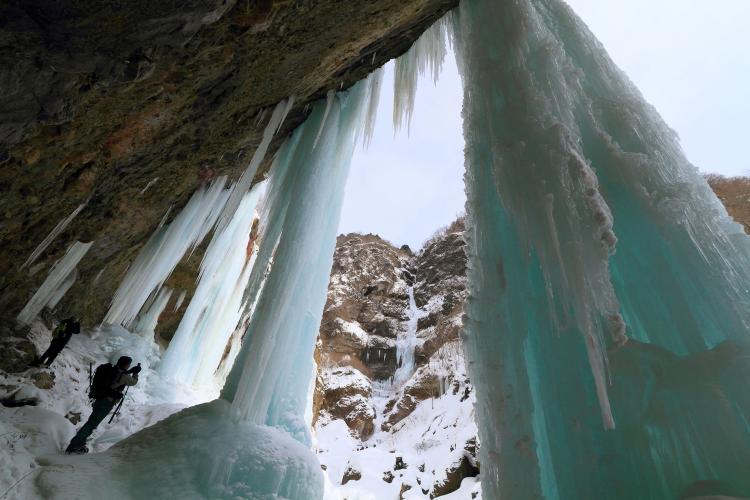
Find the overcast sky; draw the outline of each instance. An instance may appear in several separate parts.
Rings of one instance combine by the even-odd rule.
[[[750,160],[746,150],[750,142],[750,34],[747,23],[750,18],[750,0],[714,0],[710,2],[695,0],[567,0],[601,41],[614,60],[630,77],[680,137],[688,158],[703,171],[734,175],[750,174]],[[375,134],[369,149],[359,148],[354,155],[339,232],[374,232],[398,245],[406,243],[416,249],[439,227],[448,224],[463,208],[465,200],[463,189],[463,141],[460,115],[462,95],[460,81],[453,57],[449,56],[438,84],[425,77],[420,81],[411,129],[394,135],[392,126],[393,84],[393,64],[387,65]]]

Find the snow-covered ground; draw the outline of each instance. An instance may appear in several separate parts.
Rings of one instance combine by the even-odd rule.
[[[123,355],[131,356],[134,364],[140,362],[143,368],[137,385],[129,389],[118,416],[110,424],[108,416],[88,441],[91,452],[100,452],[141,429],[150,426],[183,408],[214,399],[218,394],[218,387],[206,387],[199,390],[184,388],[163,379],[155,370],[160,354],[155,343],[119,327],[108,328],[74,335],[50,368],[31,368],[19,374],[0,373],[0,397],[14,396],[16,400],[28,398],[36,400],[35,406],[10,407],[0,406],[0,499],[26,499],[39,497],[34,488],[34,477],[39,468],[38,463],[47,457],[61,454],[76,431],[88,418],[91,408],[88,398],[89,380],[89,365],[93,371],[101,363],[113,362]],[[39,321],[31,328],[31,338],[40,353],[49,345],[51,334]]]
[[[376,410],[375,433],[364,442],[353,436],[345,421],[324,416],[316,424],[314,436],[314,448],[326,472],[326,500],[363,500],[418,499],[429,498],[434,485],[446,482],[447,471],[459,464],[463,457],[474,460],[464,448],[467,442],[478,434],[474,418],[474,392],[467,380],[463,354],[456,342],[444,345],[431,359],[430,363],[411,374],[406,374],[407,380],[402,387],[386,382],[372,382],[372,400]],[[382,430],[386,405],[395,397],[402,395],[405,388],[428,372],[437,375],[441,381],[440,396],[419,402],[414,411],[387,431]],[[478,477],[463,479],[460,489],[440,498],[455,499],[481,499],[481,488]],[[353,473],[362,477],[341,483],[345,475]],[[409,315],[424,315],[414,307]],[[403,339],[413,349],[413,340]],[[415,330],[407,329],[410,335],[415,335]],[[405,485],[411,486],[409,490],[403,490]],[[403,465],[397,463],[399,456]],[[406,322],[411,325],[412,317]]]

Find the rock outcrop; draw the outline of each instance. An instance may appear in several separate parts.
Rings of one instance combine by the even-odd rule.
[[[746,233],[750,234],[750,177],[737,177],[731,178],[715,175],[708,175],[707,180],[712,188],[726,208],[730,216],[737,222],[743,225]]]
[[[8,318],[16,314],[74,240],[95,243],[79,267],[79,278],[58,307],[62,314],[75,313],[88,324],[98,324],[129,263],[170,208],[172,218],[200,184],[221,175],[237,178],[258,145],[268,109],[292,94],[296,99],[266,158],[270,158],[283,139],[306,118],[310,104],[331,90],[349,87],[388,60],[402,54],[431,23],[457,4],[457,0],[308,1],[260,0],[190,0],[182,2],[85,2],[77,0],[11,0],[0,5],[0,212],[0,308]],[[19,266],[60,221],[83,204],[80,213],[37,259],[32,274]],[[267,160],[256,177],[264,177],[270,164]]]
[[[359,482],[368,494],[395,496],[416,484],[426,499],[457,491],[464,478],[478,475],[476,426],[473,420],[473,387],[466,374],[460,336],[463,306],[467,294],[465,245],[463,219],[437,232],[416,255],[408,246],[397,247],[375,235],[348,234],[338,238],[328,295],[316,351],[318,367],[313,412],[320,456],[331,481],[346,488],[341,494],[357,496]],[[373,481],[383,486],[382,490],[371,490]],[[351,450],[342,449],[341,442],[351,442]],[[387,471],[380,468],[389,461],[391,465]],[[343,424],[347,435],[337,433]],[[409,349],[413,350],[413,363],[409,358]]]

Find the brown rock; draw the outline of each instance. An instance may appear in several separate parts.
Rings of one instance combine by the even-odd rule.
[[[53,388],[55,384],[55,374],[51,372],[44,371],[40,371],[32,374],[31,377],[33,383],[37,388],[48,390]]]
[[[479,473],[479,469],[472,464],[465,456],[460,459],[458,463],[447,470],[446,480],[434,484],[430,498],[436,498],[458,490],[463,480],[468,477],[476,477]]]
[[[356,481],[361,480],[361,473],[350,465],[348,465],[344,473],[341,482],[342,486],[351,480]]]

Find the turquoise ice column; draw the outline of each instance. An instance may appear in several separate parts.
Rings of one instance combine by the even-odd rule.
[[[249,283],[247,299],[253,310],[243,346],[222,392],[222,398],[232,402],[232,412],[237,419],[281,428],[301,441],[309,444],[309,432],[303,417],[307,411],[309,391],[313,375],[313,350],[325,302],[346,178],[355,143],[363,129],[372,80],[368,79],[316,105],[307,121],[299,127],[280,153],[274,169],[280,176],[271,180],[269,206],[258,259]]]
[[[697,170],[686,160],[675,135],[619,69],[578,17],[560,0],[464,0],[454,20],[457,55],[463,79],[470,294],[466,308],[466,348],[473,380],[477,385],[477,417],[480,430],[483,494],[490,499],[661,499],[711,495],[750,496],[750,326],[750,252],[748,238],[730,218]]]

